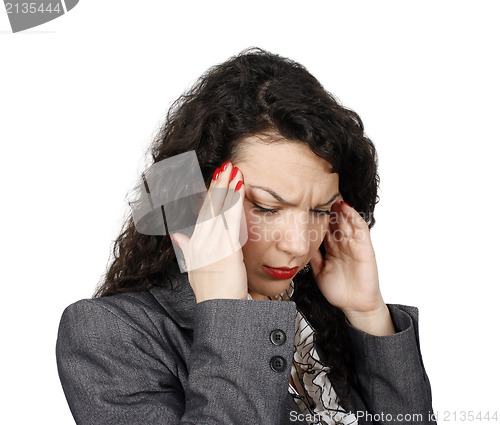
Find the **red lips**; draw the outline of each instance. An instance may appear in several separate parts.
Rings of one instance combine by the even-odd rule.
[[[293,277],[297,272],[299,269],[299,267],[289,268],[288,267],[274,268],[263,265],[263,269],[272,277],[278,279],[289,279]]]

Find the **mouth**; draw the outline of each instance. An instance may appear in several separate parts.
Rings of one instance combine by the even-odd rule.
[[[262,267],[266,273],[267,273],[272,277],[276,279],[289,279],[293,277],[298,271],[299,267],[290,268],[286,267],[275,268],[264,265]]]

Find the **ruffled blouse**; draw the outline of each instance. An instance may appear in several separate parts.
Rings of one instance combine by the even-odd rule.
[[[327,375],[332,369],[321,362],[315,347],[314,340],[315,331],[301,312],[297,309],[295,321],[294,352],[291,373],[291,381],[287,390],[294,398],[300,410],[304,415],[305,421],[310,425],[331,425],[336,424],[351,425],[358,424],[356,416],[342,408],[337,402],[337,395]],[[292,280],[290,286],[280,294],[271,299],[278,301],[289,301],[294,291],[294,284]],[[249,293],[247,299],[252,299]]]

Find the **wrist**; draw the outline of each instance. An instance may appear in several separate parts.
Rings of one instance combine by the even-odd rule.
[[[239,300],[248,300],[248,296],[242,296],[223,294],[211,294],[209,295],[195,295],[195,299],[197,304],[203,302],[203,301],[216,300],[224,299]]]
[[[350,324],[354,327],[366,333],[377,336],[387,336],[396,333],[389,310],[385,303],[374,310],[366,311],[356,311],[350,310],[344,312]]]

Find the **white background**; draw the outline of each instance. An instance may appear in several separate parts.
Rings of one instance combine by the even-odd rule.
[[[4,390],[0,422],[11,424],[73,424],[58,378],[54,351],[59,320],[64,307],[77,300],[91,296],[106,266],[111,247],[127,211],[126,195],[146,162],[143,156],[170,104],[208,68],[252,45],[292,58],[305,65],[343,104],[359,112],[380,156],[381,193],[372,232],[385,301],[419,306],[421,345],[425,365],[432,384],[434,408],[443,424],[445,411],[500,411],[498,384],[499,241],[498,216],[500,209],[498,182],[500,71],[498,50],[500,35],[496,2],[311,1],[307,2],[277,1],[230,2],[108,1],[83,0],[67,15],[34,29],[12,35],[5,12],[0,14],[0,129],[2,196],[1,218],[2,262],[2,382]]]

